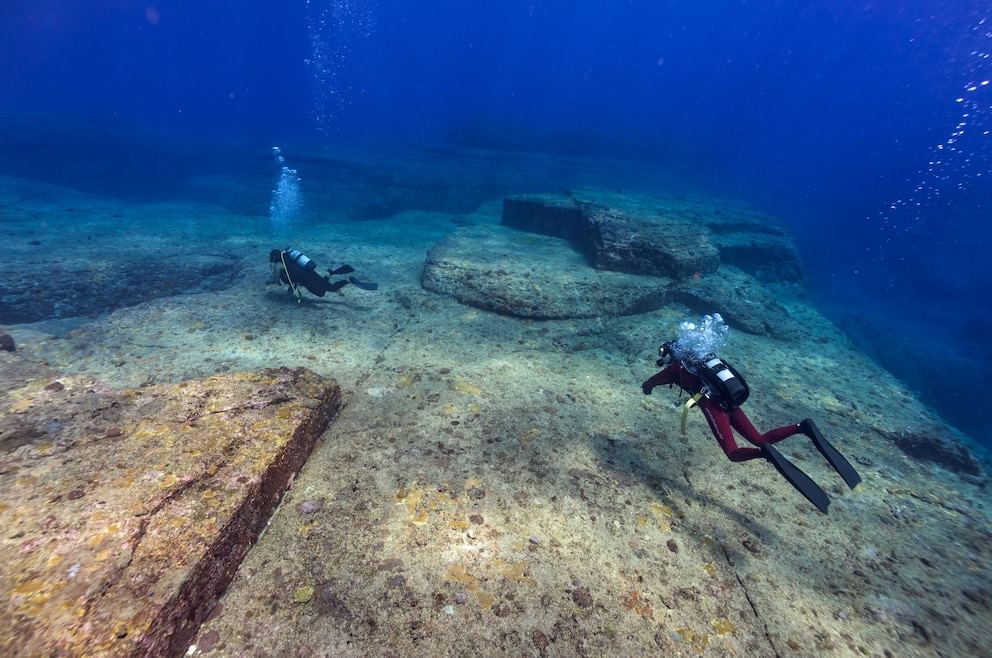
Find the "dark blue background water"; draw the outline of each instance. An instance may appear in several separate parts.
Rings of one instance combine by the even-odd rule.
[[[972,436],[991,443],[983,372],[992,372],[992,290],[986,261],[992,244],[988,200],[992,198],[992,85],[980,84],[992,77],[992,39],[986,2],[765,2],[673,0],[481,2],[446,0],[427,2],[164,0],[160,2],[7,0],[0,11],[0,114],[120,119],[160,133],[215,140],[442,140],[464,124],[569,135],[556,146],[579,151],[610,144],[613,151],[651,164],[665,162],[725,193],[741,195],[783,218],[793,228],[810,268],[811,286],[818,302],[855,340]]]

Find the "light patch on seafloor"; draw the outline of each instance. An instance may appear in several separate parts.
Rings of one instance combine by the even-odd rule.
[[[458,381],[453,385],[456,390],[462,393],[476,396],[480,396],[482,392],[480,387],[467,381]]]

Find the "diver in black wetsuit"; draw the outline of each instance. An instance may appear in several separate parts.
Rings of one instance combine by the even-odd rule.
[[[316,264],[300,251],[288,248],[284,250],[273,249],[270,253],[270,264],[274,282],[286,283],[289,287],[288,291],[300,302],[302,297],[299,287],[302,286],[318,297],[322,297],[328,292],[336,292],[349,283],[364,290],[377,290],[378,283],[361,281],[352,276],[332,282],[330,280],[330,275],[345,275],[356,271],[351,266],[346,264],[329,271],[327,275],[321,277],[316,271]]]

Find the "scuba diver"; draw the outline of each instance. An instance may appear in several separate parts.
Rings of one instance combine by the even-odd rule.
[[[830,501],[826,494],[810,477],[779,453],[772,444],[797,434],[805,434],[852,490],[861,480],[859,474],[843,455],[824,438],[812,420],[807,419],[798,424],[783,426],[764,433],[759,432],[740,408],[749,396],[749,388],[738,371],[714,354],[730,330],[717,312],[705,317],[701,328],[690,322],[682,322],[678,338],[664,343],[659,349],[658,366],[665,368],[641,384],[643,393],[649,396],[655,387],[664,385],[677,386],[692,397],[684,405],[680,430],[685,434],[686,417],[690,408],[695,404],[701,409],[716,439],[730,460],[737,462],[763,457],[772,463],[782,476],[822,512],[826,515]],[[737,430],[746,440],[757,447],[739,447],[732,431]]]
[[[316,271],[316,263],[298,250],[288,248],[284,250],[273,249],[270,253],[270,266],[273,276],[273,282],[289,284],[288,292],[296,297],[298,304],[303,298],[298,286],[303,286],[313,294],[321,298],[328,292],[336,292],[349,283],[364,290],[372,291],[378,288],[378,283],[361,281],[352,276],[332,282],[330,280],[330,275],[345,275],[356,271],[351,266],[346,264],[329,271],[327,275],[321,277]]]

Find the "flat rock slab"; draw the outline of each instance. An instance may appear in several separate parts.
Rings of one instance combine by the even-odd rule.
[[[504,201],[503,224],[520,229],[565,238],[575,244],[597,268],[638,274],[667,276],[679,279],[715,272],[721,264],[735,266],[763,281],[806,284],[801,261],[787,229],[776,219],[733,200],[665,194],[629,193],[590,188],[576,188],[565,194],[529,194],[507,197]]]
[[[338,384],[304,369],[275,369],[213,377],[174,385],[119,391],[87,379],[44,370],[11,354],[0,353],[0,521],[4,536],[0,549],[0,626],[6,629],[0,642],[0,656],[181,656],[272,514],[286,487],[342,404]]]
[[[669,279],[598,270],[590,267],[583,255],[574,250],[565,239],[498,226],[471,226],[458,229],[431,249],[427,257],[422,279],[423,287],[434,292],[452,295],[461,302],[481,309],[511,316],[534,319],[558,319],[629,315],[659,309],[671,299],[668,289]]]

